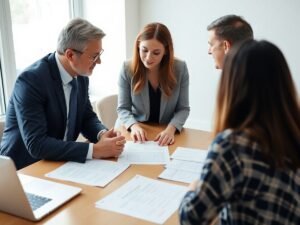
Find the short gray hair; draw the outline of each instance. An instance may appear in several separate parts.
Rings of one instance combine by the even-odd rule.
[[[81,18],[75,18],[70,21],[62,30],[58,38],[57,47],[57,52],[60,54],[64,54],[64,53],[68,48],[83,51],[87,44],[90,40],[101,40],[105,35],[105,33],[99,28],[93,25],[89,22],[88,21]]]
[[[253,31],[251,25],[245,20],[241,17],[236,15],[227,15],[219,18],[215,20],[209,25],[207,26],[207,30],[210,31],[210,30],[214,30],[216,35],[218,39],[227,40],[232,44],[234,44],[238,42],[250,39],[253,39]]]

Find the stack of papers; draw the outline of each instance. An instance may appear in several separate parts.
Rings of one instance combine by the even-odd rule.
[[[64,164],[58,168],[45,175],[45,176],[58,179],[76,182],[88,185],[103,187],[105,186],[123,172],[130,166],[129,164],[119,163],[111,161],[103,160],[98,160],[94,159],[92,160],[88,160],[84,163],[68,162]]]
[[[171,156],[173,160],[165,166],[166,168],[159,176],[159,178],[165,179],[182,182],[186,183],[190,183],[195,180],[199,179],[208,151],[206,150],[195,149],[189,148],[178,147],[175,151]]]
[[[119,162],[130,164],[167,164],[170,160],[168,148],[167,146],[159,146],[157,142],[152,141],[148,141],[143,143],[139,143],[137,142],[135,143],[131,141],[127,141],[125,145],[124,149],[121,155],[119,156],[118,161]]]
[[[148,178],[138,175],[109,195],[96,202],[96,207],[99,208],[116,212],[142,219],[155,223],[162,224],[177,210],[182,199],[187,190],[187,187],[167,183]]]

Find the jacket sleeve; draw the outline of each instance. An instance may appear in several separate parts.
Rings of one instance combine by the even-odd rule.
[[[131,93],[132,87],[132,77],[128,69],[129,62],[124,62],[124,63],[121,69],[118,84],[119,87],[118,104],[117,110],[118,114],[118,120],[119,120],[121,124],[125,125],[126,129],[128,129],[132,124],[137,123],[137,121],[134,117],[133,113],[132,112],[132,97]]]
[[[180,132],[189,115],[190,110],[189,101],[189,74],[187,66],[185,62],[182,62],[179,66],[175,71],[180,74],[177,75],[179,84],[179,97],[176,106],[175,110],[174,115],[169,124],[170,124],[176,127],[176,129]]]

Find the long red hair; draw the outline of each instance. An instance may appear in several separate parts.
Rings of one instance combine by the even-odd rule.
[[[170,32],[166,26],[160,23],[151,23],[146,25],[143,29],[138,35],[136,39],[133,52],[133,56],[131,66],[131,70],[133,78],[133,90],[136,94],[141,91],[145,85],[147,81],[146,73],[147,69],[143,64],[140,58],[139,51],[139,46],[140,42],[146,40],[155,39],[161,43],[165,48],[165,54],[162,59],[160,63],[159,78],[159,84],[163,93],[167,96],[170,97],[176,85],[177,81],[174,72],[174,53],[173,44]]]

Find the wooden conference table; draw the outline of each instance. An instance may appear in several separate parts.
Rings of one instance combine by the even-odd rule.
[[[4,213],[0,212],[0,225],[38,225],[42,224],[47,225],[127,225],[149,225],[154,223],[121,214],[96,208],[95,203],[123,185],[137,174],[151,178],[156,179],[158,176],[164,169],[163,165],[131,165],[127,170],[110,183],[104,188],[94,187],[86,185],[65,181],[55,180],[55,181],[75,186],[82,188],[82,193],[38,222],[33,222]],[[169,146],[170,154],[179,146],[183,147],[198,148],[207,148],[211,141],[211,137],[209,132],[185,128],[184,128],[181,133],[175,136],[175,142],[173,145]],[[64,163],[42,160],[38,162],[20,170],[19,173],[25,174],[45,179],[54,180],[43,175],[55,169]],[[148,133],[149,139],[153,140],[156,134],[164,128],[161,126],[156,126],[144,125]],[[177,212],[175,212],[165,223],[165,225],[175,225],[179,224]],[[121,132],[126,136],[127,140],[130,140],[130,134],[124,130]],[[166,182],[183,185],[185,184],[182,183],[164,180]]]

